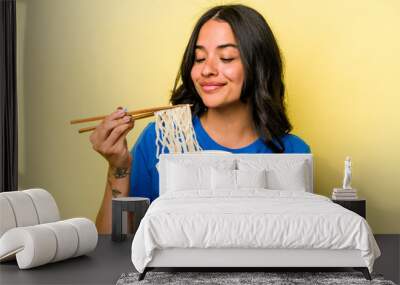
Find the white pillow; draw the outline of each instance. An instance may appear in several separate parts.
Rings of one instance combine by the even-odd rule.
[[[180,191],[198,189],[211,189],[211,167],[201,166],[186,165],[169,162],[167,172],[168,173],[167,186],[167,191]]]
[[[212,190],[225,189],[236,190],[242,188],[267,188],[267,183],[266,170],[238,170],[222,169],[218,169],[212,168],[211,172]]]
[[[261,169],[263,170],[236,170],[237,178],[237,187],[240,188],[267,188],[267,173],[265,169]]]
[[[225,189],[236,190],[236,170],[230,169],[217,169],[213,167],[211,171],[211,175],[212,187],[213,190],[221,189]]]
[[[195,153],[193,154],[184,154],[172,156],[166,156],[159,158],[163,160],[163,166],[160,170],[160,194],[171,191],[198,190],[211,190],[212,187],[211,182],[211,168],[222,169],[236,169],[236,159],[232,158],[227,158],[221,157],[216,159],[215,156],[207,156],[205,153],[201,155]]]
[[[306,177],[307,170],[307,166],[305,162],[291,163],[290,167],[284,166],[279,167],[279,165],[276,167],[267,170],[267,182],[268,180],[267,187],[268,189],[279,190],[305,191],[306,191],[308,183],[307,182],[307,175]]]

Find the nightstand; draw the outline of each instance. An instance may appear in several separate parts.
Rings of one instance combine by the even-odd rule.
[[[338,200],[332,199],[333,202],[338,204],[345,208],[354,212],[366,219],[366,201],[365,199],[345,200]]]
[[[127,235],[123,230],[126,226],[127,222],[126,217],[124,220],[124,212],[132,212],[134,215],[133,236],[139,226],[141,220],[144,216],[150,204],[150,200],[148,198],[138,197],[121,197],[119,198],[112,198],[112,241],[122,241],[126,239]]]

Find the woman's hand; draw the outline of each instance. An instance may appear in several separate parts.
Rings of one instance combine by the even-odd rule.
[[[126,114],[126,113],[120,106],[116,111],[107,116],[96,128],[90,136],[90,141],[94,150],[101,154],[108,162],[111,168],[130,168],[132,157],[128,149],[126,136],[129,131],[133,129],[134,123],[131,116]]]
[[[101,154],[109,162],[109,170],[107,174],[107,181],[102,203],[96,218],[96,226],[99,233],[111,234],[111,224],[112,210],[111,203],[112,197],[123,197],[128,196],[130,183],[129,178],[129,171],[131,167],[132,157],[128,149],[126,137],[127,133],[134,128],[134,122],[131,118],[120,106],[116,111],[106,117],[96,128],[90,136],[90,141],[94,150]]]

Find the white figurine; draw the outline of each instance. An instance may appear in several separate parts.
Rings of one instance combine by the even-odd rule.
[[[348,156],[347,155],[345,162],[344,174],[343,185],[343,189],[352,189],[351,184],[352,173],[351,172],[351,158]]]

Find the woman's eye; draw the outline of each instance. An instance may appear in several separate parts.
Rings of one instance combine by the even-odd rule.
[[[221,58],[221,61],[226,63],[230,62],[234,60],[234,58]]]
[[[206,59],[202,58],[196,58],[195,61],[196,63],[200,63],[204,61]]]

